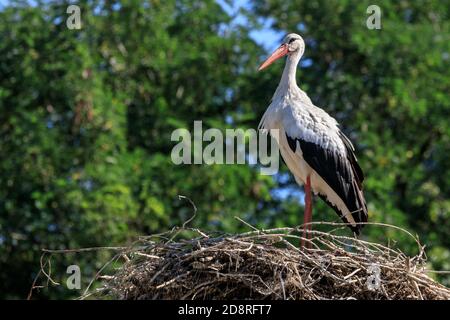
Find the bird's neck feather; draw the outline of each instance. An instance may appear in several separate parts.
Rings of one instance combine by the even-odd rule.
[[[279,94],[283,95],[290,91],[298,90],[296,79],[296,72],[298,63],[302,55],[298,52],[294,52],[287,56],[286,62],[282,76],[278,87],[276,91],[275,95]]]

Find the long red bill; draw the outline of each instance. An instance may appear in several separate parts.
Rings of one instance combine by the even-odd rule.
[[[269,57],[262,63],[258,69],[258,71],[260,71],[266,68],[275,61],[289,53],[287,44],[282,44],[281,46],[272,53],[270,57]]]

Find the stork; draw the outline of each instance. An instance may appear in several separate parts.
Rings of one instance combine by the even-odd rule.
[[[283,160],[299,185],[304,185],[305,195],[305,203],[302,248],[305,244],[305,239],[310,239],[312,226],[312,192],[322,198],[341,218],[354,233],[359,235],[363,223],[367,222],[368,214],[366,203],[363,193],[362,184],[364,178],[362,170],[354,153],[355,149],[350,141],[339,128],[337,121],[322,109],[313,104],[307,94],[298,87],[296,81],[296,74],[297,66],[304,52],[305,44],[301,36],[292,32],[286,36],[279,48],[275,50],[269,58],[262,63],[258,70],[264,69],[281,57],[287,56],[285,67],[279,84],[273,96],[270,104],[263,116],[259,125],[260,129],[265,130],[278,129],[278,137],[273,136],[277,141]],[[312,247],[309,240],[307,246]]]

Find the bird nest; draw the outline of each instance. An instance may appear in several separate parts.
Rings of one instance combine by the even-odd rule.
[[[426,269],[424,247],[418,243],[419,253],[413,257],[409,257],[397,249],[380,244],[364,241],[360,239],[338,235],[334,231],[328,232],[312,230],[311,249],[299,248],[301,228],[283,228],[267,230],[256,230],[246,233],[234,235],[208,235],[199,230],[189,228],[175,229],[166,234],[141,239],[133,246],[119,253],[115,258],[124,257],[126,261],[120,268],[111,274],[100,276],[103,285],[91,293],[98,297],[105,297],[117,299],[450,299],[450,290],[430,278]],[[183,239],[179,239],[182,233],[190,237]]]

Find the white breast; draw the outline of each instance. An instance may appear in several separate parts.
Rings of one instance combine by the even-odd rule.
[[[289,94],[288,96],[277,98],[275,97],[263,116],[259,125],[260,129],[279,129],[279,137],[273,137],[277,140],[280,150],[280,152],[288,168],[291,172],[299,185],[305,184],[308,176],[310,176],[311,188],[314,193],[326,196],[327,200],[341,210],[351,224],[355,223],[354,219],[342,200],[336,193],[308,164],[303,158],[300,146],[298,145],[294,153],[288,144],[286,133],[291,137],[319,144],[323,147],[332,149],[345,155],[346,151],[343,143],[338,134],[338,126],[336,121],[324,111],[311,104],[309,99],[304,103],[298,99],[289,99]]]

